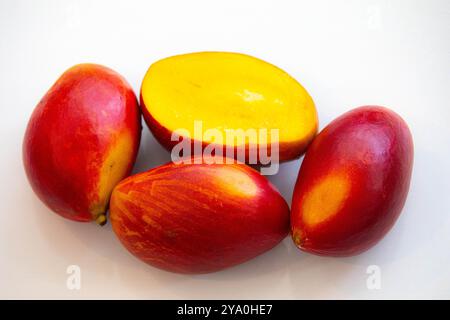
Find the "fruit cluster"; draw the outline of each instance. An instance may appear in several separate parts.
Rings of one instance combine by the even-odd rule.
[[[23,161],[28,179],[37,196],[52,210],[67,219],[105,224],[108,210],[114,232],[128,250],[146,263],[166,270],[183,273],[203,273],[217,271],[246,261],[274,247],[290,233],[295,244],[302,250],[319,255],[344,256],[359,254],[376,244],[391,228],[400,214],[408,193],[413,163],[413,141],[407,125],[396,113],[384,107],[366,106],[353,109],[331,122],[317,136],[318,122],[314,103],[307,91],[294,79],[282,70],[264,61],[242,54],[219,52],[201,52],[166,58],[151,65],[142,83],[139,104],[132,89],[125,79],[111,69],[99,65],[83,64],[72,67],[59,78],[35,108],[27,127],[23,145]],[[222,151],[242,146],[248,151],[262,143],[251,136],[232,145],[211,135],[201,137],[200,152],[213,145],[215,151],[209,156],[192,155],[192,162],[170,163],[129,177],[138,152],[141,132],[141,113],[155,138],[170,151],[178,141],[172,137],[191,138],[190,143],[197,143],[193,125],[196,120],[201,120],[203,127],[223,134],[228,128],[251,129],[277,129],[278,160],[285,161],[296,159],[306,152],[296,183],[291,208],[266,178],[249,165],[248,156],[241,162],[222,161]],[[258,156],[256,165],[263,164]]]

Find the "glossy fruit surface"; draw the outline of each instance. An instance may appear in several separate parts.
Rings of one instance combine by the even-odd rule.
[[[113,187],[122,179],[130,173],[135,160],[139,144],[141,131],[140,114],[135,95],[129,85],[119,74],[108,68],[93,64],[81,64],[68,69],[47,92],[33,112],[27,127],[23,143],[23,160],[26,173],[33,190],[48,207],[65,218],[78,221],[88,221],[95,220],[102,225],[105,221],[105,213]]]
[[[413,162],[413,144],[411,134],[405,122],[395,113],[387,108],[375,106],[365,106],[350,111],[331,122],[314,140],[306,154],[299,173],[294,192],[291,215],[291,224],[293,240],[299,248],[305,251],[321,255],[338,256],[348,256],[361,253],[376,244],[391,228],[397,219],[404,205],[410,184]]]
[[[270,249],[279,243],[289,233],[289,208],[285,201],[264,176],[244,164],[169,164],[129,177],[117,185],[112,194],[110,210],[110,218],[114,231],[124,246],[135,256],[149,264],[165,270],[182,273],[204,273],[217,271],[246,261]]]

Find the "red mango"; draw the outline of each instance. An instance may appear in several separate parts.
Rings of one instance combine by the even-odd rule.
[[[130,173],[136,157],[140,139],[141,126],[139,110],[136,97],[130,86],[121,75],[108,68],[93,64],[80,64],[69,69],[61,76],[45,95],[34,110],[28,124],[23,143],[23,162],[28,179],[35,193],[50,209],[68,219],[79,221],[87,221],[96,220],[100,225],[105,222],[105,213],[113,187],[122,179]]]
[[[279,243],[289,233],[289,208],[285,201],[268,180],[253,169],[242,164],[178,164],[170,163],[148,171],[132,176],[119,183],[114,190],[111,198],[110,219],[115,233],[125,247],[134,255],[148,264],[169,271],[183,273],[205,273],[217,271],[246,261],[270,249]]]
[[[363,106],[350,111],[331,122],[314,140],[306,154],[299,173],[294,192],[291,215],[291,228],[293,240],[300,249],[311,253],[328,256],[349,256],[358,254],[372,247],[392,228],[404,205],[409,187],[413,164],[413,143],[411,134],[406,123],[395,113],[387,108],[376,106]]]

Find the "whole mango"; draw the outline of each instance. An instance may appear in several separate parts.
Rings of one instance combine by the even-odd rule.
[[[351,110],[333,121],[320,132],[311,145],[306,154],[299,173],[294,192],[291,216],[292,236],[295,243],[302,250],[320,255],[333,256],[349,256],[359,254],[376,244],[392,228],[404,205],[408,193],[413,163],[413,144],[412,137],[407,125],[401,117],[387,108],[376,106],[366,106]]]
[[[23,143],[23,161],[26,173],[33,190],[48,207],[65,218],[78,221],[88,221],[95,220],[100,224],[105,223],[105,214],[113,187],[130,173],[136,157],[139,145],[141,128],[140,115],[136,97],[130,86],[121,75],[108,68],[93,64],[80,64],[69,69],[61,76],[45,95],[34,110],[28,124]]]
[[[117,184],[111,198],[110,217],[114,232],[126,248],[134,255],[146,263],[165,270],[182,273],[206,273],[216,271],[242,263],[272,248],[285,238],[289,231],[289,208],[286,202],[265,177],[253,169],[243,164],[178,164],[170,163],[130,177]]]

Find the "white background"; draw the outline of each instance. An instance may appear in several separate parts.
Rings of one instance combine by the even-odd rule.
[[[330,298],[450,298],[450,1],[378,1],[374,0],[342,1],[265,1],[261,0],[189,1],[11,1],[0,0],[0,103],[2,114],[0,118],[1,141],[0,158],[0,298],[193,298],[272,298],[279,299]],[[415,141],[415,163],[410,193],[402,215],[393,229],[378,245],[360,256],[349,258],[323,258],[303,253],[296,249],[289,238],[273,250],[245,264],[214,274],[195,276],[173,274],[147,266],[129,254],[116,239],[109,225],[101,228],[93,224],[81,224],[65,220],[49,211],[33,194],[24,174],[21,157],[21,145],[26,124],[35,105],[64,70],[79,62],[95,62],[111,67],[126,77],[137,93],[144,74],[152,62],[170,55],[203,50],[221,50],[247,53],[266,60],[286,70],[303,84],[315,100],[322,129],[332,119],[351,108],[366,104],[380,104],[394,109],[409,123]],[[159,147],[145,126],[136,171],[142,171],[170,160],[168,153]],[[296,160],[281,166],[280,174],[271,178],[289,203],[300,162]],[[81,291],[71,291],[66,288],[66,267],[72,264],[80,265],[82,273]],[[366,286],[368,265],[378,265],[381,269],[381,290],[369,290]]]

